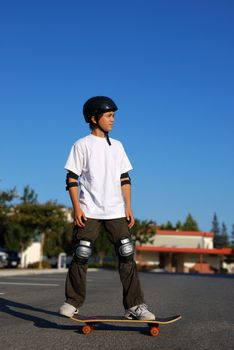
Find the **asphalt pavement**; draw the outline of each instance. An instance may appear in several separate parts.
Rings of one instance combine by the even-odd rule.
[[[159,316],[182,315],[182,320],[170,325],[162,326],[158,337],[148,336],[147,326],[112,324],[99,324],[92,333],[86,336],[81,333],[81,326],[69,319],[59,316],[57,310],[64,300],[64,288],[66,273],[62,271],[23,271],[0,270],[0,350],[22,349],[91,350],[95,349],[130,350],[158,349],[163,350],[224,350],[234,349],[234,300],[233,296],[234,284],[234,276],[215,276],[145,273],[140,273],[140,277],[144,291],[146,303]],[[108,270],[89,270],[87,277],[87,295],[86,302],[79,312],[83,314],[94,315],[123,315],[121,285],[117,271]]]

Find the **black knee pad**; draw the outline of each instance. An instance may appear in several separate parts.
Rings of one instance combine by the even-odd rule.
[[[121,262],[125,262],[132,261],[134,256],[134,248],[133,244],[129,238],[125,237],[122,237],[117,243],[117,251],[119,258],[119,259]]]
[[[75,247],[75,255],[78,262],[78,263],[82,264],[86,264],[87,263],[89,259],[92,254],[92,242],[88,240],[84,239],[80,239],[82,240],[79,240]]]

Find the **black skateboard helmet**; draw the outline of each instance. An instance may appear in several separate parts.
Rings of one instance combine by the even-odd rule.
[[[91,98],[86,101],[83,107],[83,114],[86,122],[90,124],[91,118],[92,116],[96,116],[102,113],[109,111],[117,111],[118,109],[116,105],[112,99],[108,97],[102,96],[96,96]]]

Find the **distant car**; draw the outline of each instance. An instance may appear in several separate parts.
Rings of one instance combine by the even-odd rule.
[[[9,267],[14,268],[19,266],[21,259],[21,254],[16,251],[12,251],[8,250],[7,252],[8,256],[7,260],[8,264],[7,262],[7,267]]]
[[[0,247],[0,268],[2,268],[7,267],[8,263],[8,255],[5,249]]]
[[[20,263],[20,255],[18,252],[10,250],[8,250],[4,248],[0,247],[0,268],[8,268],[6,267],[13,268],[18,267],[18,266]]]

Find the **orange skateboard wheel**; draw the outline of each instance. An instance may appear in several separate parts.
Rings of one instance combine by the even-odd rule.
[[[151,326],[153,327],[150,327],[150,335],[155,337],[159,335],[160,327],[155,326]]]
[[[92,331],[93,327],[89,325],[84,325],[82,328],[82,333],[86,335],[90,334]]]

